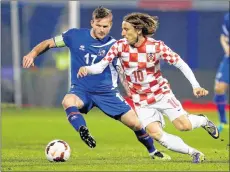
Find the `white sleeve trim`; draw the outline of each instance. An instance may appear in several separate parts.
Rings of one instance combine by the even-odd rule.
[[[196,79],[194,74],[189,66],[181,59],[179,59],[175,65],[174,63],[174,66],[181,70],[181,71],[184,75],[189,81],[193,88],[193,89],[196,88],[200,88],[200,85]]]

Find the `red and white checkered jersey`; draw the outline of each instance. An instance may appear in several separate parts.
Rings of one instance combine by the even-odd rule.
[[[153,38],[146,38],[142,45],[136,48],[129,45],[126,39],[122,39],[117,41],[111,48],[103,60],[108,62],[112,61],[114,57],[119,57],[130,89],[132,94],[132,99],[136,105],[148,105],[160,100],[163,96],[163,94],[169,93],[171,90],[167,80],[163,77],[160,68],[160,59],[164,60],[170,64],[174,64],[180,59],[179,55],[174,52],[167,46],[161,41],[154,40]]]

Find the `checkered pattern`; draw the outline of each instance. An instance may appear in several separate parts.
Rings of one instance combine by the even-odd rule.
[[[111,48],[104,59],[105,60],[111,62],[116,55],[120,58],[122,66],[124,69],[127,81],[128,81],[129,87],[131,91],[133,100],[136,105],[146,105],[151,104],[161,99],[164,96],[162,95],[170,92],[170,88],[167,79],[163,78],[160,69],[160,59],[164,60],[170,64],[174,64],[180,59],[179,55],[174,52],[161,41],[157,41],[151,38],[146,38],[145,42],[141,46],[137,48],[131,46],[127,43],[126,39],[122,39],[116,42]]]

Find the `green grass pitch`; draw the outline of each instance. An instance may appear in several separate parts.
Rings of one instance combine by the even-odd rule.
[[[192,164],[190,156],[173,152],[168,150],[155,142],[156,147],[160,150],[170,155],[173,159],[168,162],[157,161],[149,158],[147,151],[136,139],[134,133],[119,122],[108,117],[97,109],[93,109],[89,114],[84,115],[91,133],[95,138],[97,142],[97,146],[94,150],[89,148],[81,140],[78,133],[72,127],[67,120],[65,113],[62,109],[40,109],[30,108],[18,110],[3,108],[1,120],[1,161],[1,171],[229,171],[229,131],[225,131],[221,134],[220,139],[215,140],[202,128],[187,132],[183,132],[177,131],[171,123],[167,120],[165,130],[170,133],[178,135],[188,144],[203,152],[206,156],[206,161],[200,164]],[[71,147],[71,156],[69,161],[61,163],[52,163],[45,159],[44,149],[47,143],[54,139],[61,139],[66,141]],[[210,119],[217,123],[218,118],[215,112],[211,113],[206,113]]]

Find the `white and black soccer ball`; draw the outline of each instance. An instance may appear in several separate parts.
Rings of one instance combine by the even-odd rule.
[[[70,147],[65,141],[61,140],[60,140],[56,139],[58,140],[54,140],[50,142],[49,142],[45,149],[45,154],[47,159],[52,162],[63,162],[67,161],[70,157],[71,151]]]

